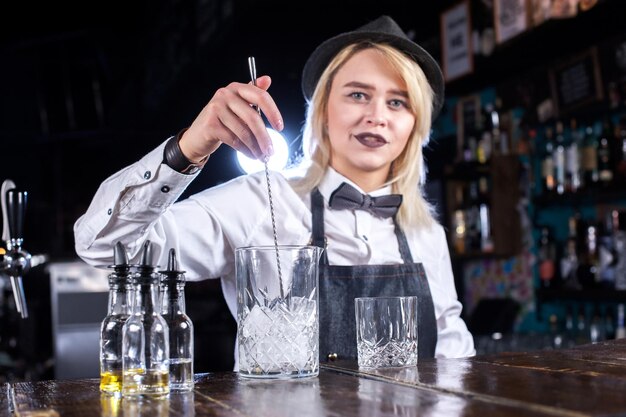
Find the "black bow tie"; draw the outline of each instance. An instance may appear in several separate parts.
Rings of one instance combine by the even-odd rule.
[[[329,201],[329,206],[334,209],[341,209],[364,210],[381,218],[391,217],[395,215],[402,201],[402,195],[398,194],[393,194],[376,197],[361,193],[352,186],[344,182],[331,194]]]

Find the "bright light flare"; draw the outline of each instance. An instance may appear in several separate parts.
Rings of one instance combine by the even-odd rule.
[[[270,128],[266,128],[272,141],[274,153],[269,159],[268,164],[268,169],[275,171],[279,171],[285,168],[287,164],[289,156],[289,151],[287,142],[282,134]],[[264,164],[261,160],[251,159],[242,153],[237,151],[237,161],[242,171],[248,174],[264,170]]]

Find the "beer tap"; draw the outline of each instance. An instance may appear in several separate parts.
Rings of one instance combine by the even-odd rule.
[[[3,184],[0,192],[2,201],[3,223],[3,233],[2,238],[6,244],[6,250],[1,259],[0,264],[0,273],[9,276],[17,310],[23,319],[28,317],[28,311],[22,281],[22,277],[27,273],[31,266],[31,255],[22,248],[23,238],[23,226],[25,214],[27,194],[25,191],[20,191],[15,188],[15,184],[10,180],[6,180]]]

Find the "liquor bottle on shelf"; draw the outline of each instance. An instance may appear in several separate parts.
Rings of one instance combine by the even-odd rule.
[[[169,254],[167,270],[161,271],[162,277],[160,288],[161,314],[167,323],[169,331],[170,365],[170,390],[175,391],[192,391],[194,386],[193,359],[194,348],[193,325],[191,320],[186,314],[184,289],[185,283],[184,271],[179,271],[175,250],[171,248]]]
[[[129,264],[125,248],[121,242],[117,242],[114,248],[114,263],[111,267],[114,271],[108,275],[109,284],[108,313],[101,324],[100,337],[100,392],[111,395],[121,395],[122,387],[123,359],[123,348],[122,344],[123,334],[123,326],[130,315],[133,296],[131,265]]]
[[[614,242],[617,261],[615,267],[615,288],[618,290],[626,290],[626,212],[622,211],[617,211],[619,212],[612,214],[618,218],[613,220],[615,229],[614,234]]]
[[[578,128],[576,119],[571,119],[570,124],[570,140],[566,143],[565,160],[566,191],[574,193],[578,191],[582,187],[581,168],[581,156],[582,136],[580,131]]]
[[[502,107],[502,100],[497,96],[493,104],[487,106],[487,113],[488,121],[487,126],[491,131],[493,147],[493,153],[501,155],[506,155],[510,153],[510,147],[508,134],[504,129],[503,123],[504,123],[509,119],[503,114]]]
[[[556,246],[549,227],[544,226],[541,227],[538,254],[538,266],[540,282],[542,288],[554,288],[558,286],[557,278],[556,257]]]
[[[595,288],[599,285],[600,279],[600,269],[598,251],[597,228],[594,224],[586,225],[584,240],[585,243],[583,252],[580,258],[580,263],[577,272],[578,279],[583,288]]]
[[[545,131],[545,145],[544,152],[542,156],[541,167],[542,189],[543,193],[552,193],[555,189],[555,171],[553,153],[554,149],[553,136],[553,131],[549,126]]]
[[[494,138],[492,124],[492,118],[493,104],[488,102],[481,111],[477,128],[480,132],[480,138],[478,146],[478,158],[479,162],[484,163],[490,160],[492,156],[498,152],[498,151],[494,145]]]
[[[463,158],[462,156],[464,162],[473,162],[477,160],[477,140],[473,134],[469,134],[469,135],[465,137],[463,148]]]
[[[494,252],[494,245],[491,226],[491,219],[489,197],[489,183],[487,177],[481,176],[478,182],[478,193],[479,195],[478,200],[480,224],[481,250],[486,253]]]
[[[598,143],[598,149],[597,153],[598,163],[598,181],[600,185],[607,186],[613,181],[613,168],[611,151],[615,141],[613,134],[613,129],[610,121],[608,117],[606,117],[603,122],[601,134]]]
[[[606,339],[606,335],[605,328],[598,306],[595,306],[589,327],[590,343],[597,343]]]
[[[456,253],[461,255],[466,253],[466,236],[467,230],[463,200],[464,191],[462,186],[458,185],[454,188],[455,200],[455,209],[453,213],[453,246]]]
[[[478,122],[472,111],[471,113],[463,116],[463,124],[459,130],[459,134],[462,134],[462,145],[461,155],[459,155],[459,159],[463,162],[474,162],[477,158],[477,138],[479,134],[477,127]]]
[[[626,115],[620,119],[615,130],[616,141],[615,154],[614,162],[615,180],[622,184],[626,182]]]
[[[580,289],[581,287],[577,279],[577,271],[579,262],[578,257],[578,248],[577,227],[579,216],[575,215],[568,218],[568,235],[562,257],[560,263],[560,272],[564,287],[570,289]]]
[[[597,183],[599,179],[598,166],[598,142],[597,137],[592,126],[587,126],[585,129],[585,134],[582,151],[582,158],[581,162],[583,173],[583,180],[586,187],[594,187]]]
[[[549,318],[550,327],[551,347],[555,349],[559,349],[563,348],[564,338],[559,325],[558,317],[556,314],[552,314]]]
[[[586,311],[584,304],[580,304],[578,310],[576,322],[576,344],[579,345],[588,343],[590,340],[589,325],[587,321]]]
[[[471,181],[467,189],[468,193],[466,200],[465,214],[466,230],[466,248],[468,248],[470,252],[481,252],[481,228],[478,195],[478,186],[477,181]]]
[[[132,313],[123,327],[123,385],[122,390],[123,396],[138,397],[142,396],[163,397],[169,395],[169,335],[167,323],[159,313],[158,306],[158,284],[159,276],[152,262],[152,244],[147,240],[142,249],[141,263],[137,266],[137,272],[134,276],[135,296]]]
[[[610,210],[605,213],[603,221],[599,229],[598,240],[598,249],[599,275],[600,285],[604,288],[615,289],[615,275],[617,263],[618,262],[615,244],[616,228],[617,224],[617,210]]]
[[[565,191],[566,173],[565,158],[565,142],[563,124],[561,121],[557,121],[555,129],[556,133],[555,140],[555,144],[553,152],[555,187],[557,194],[563,194]]]

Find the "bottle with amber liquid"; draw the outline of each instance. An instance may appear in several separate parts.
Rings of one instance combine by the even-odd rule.
[[[194,350],[193,323],[186,313],[184,288],[185,280],[184,271],[179,270],[175,249],[171,248],[169,253],[167,270],[161,272],[160,296],[161,314],[168,324],[169,334],[170,362],[170,391],[190,391],[194,389],[193,354]]]
[[[541,232],[538,251],[538,264],[539,276],[542,288],[554,288],[558,285],[557,278],[557,261],[556,246],[549,228],[545,226],[541,228]]]
[[[133,296],[132,275],[125,248],[121,242],[117,242],[114,248],[114,259],[113,272],[108,276],[109,282],[108,313],[101,325],[100,336],[100,391],[104,393],[117,396],[121,394],[122,388],[122,373],[123,369],[122,350],[123,326],[130,315]]]
[[[135,397],[139,396],[162,397],[169,394],[169,333],[167,323],[158,311],[158,285],[159,275],[152,263],[152,255],[151,242],[147,240],[142,249],[141,263],[137,266],[137,272],[134,276],[135,298],[131,315],[126,322],[123,328],[123,383],[122,392],[124,397]]]
[[[455,189],[455,208],[453,214],[453,245],[455,253],[459,255],[465,254],[467,252],[466,243],[466,221],[464,207],[463,196],[464,192],[462,186],[457,186]]]

